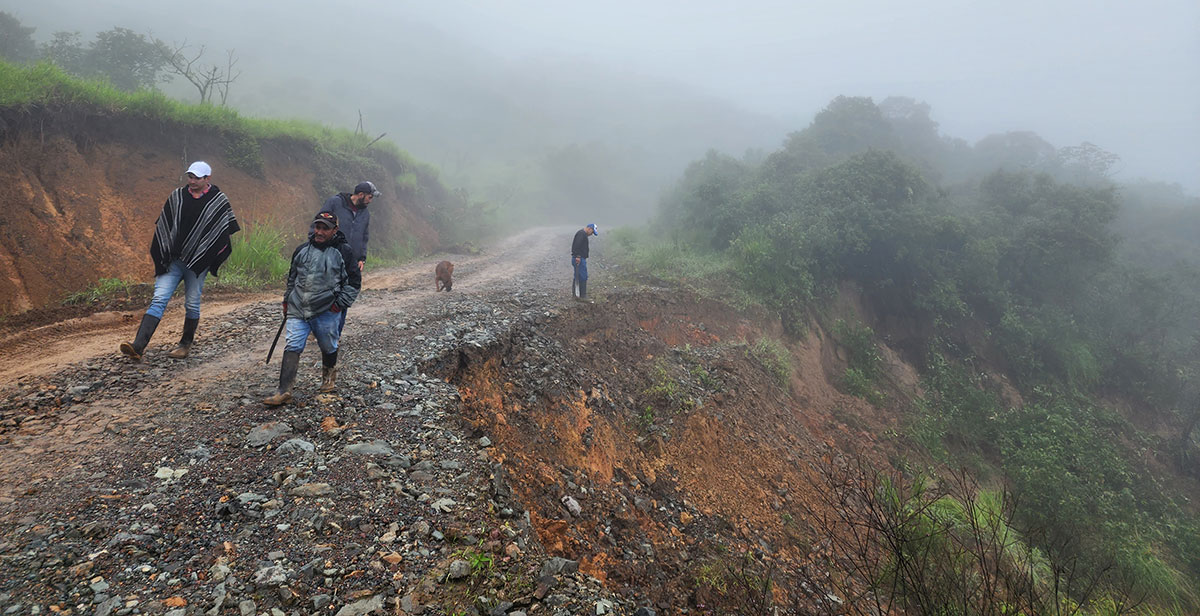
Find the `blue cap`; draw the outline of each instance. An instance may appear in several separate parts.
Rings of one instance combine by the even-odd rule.
[[[592,229],[595,236],[599,236],[599,231],[598,226],[594,223],[588,223],[585,227]]]

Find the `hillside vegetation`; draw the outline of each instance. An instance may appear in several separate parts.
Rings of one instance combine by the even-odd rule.
[[[1030,132],[995,135],[972,145],[940,135],[927,107],[911,99],[838,98],[769,156],[741,159],[714,152],[693,163],[665,202],[656,231],[618,235],[619,244],[644,269],[714,290],[721,279],[736,289],[732,301],[766,306],[797,339],[816,326],[832,332],[850,356],[842,388],[904,418],[904,439],[926,452],[920,459],[892,460],[907,479],[897,485],[885,469],[829,470],[830,485],[875,485],[864,492],[830,491],[830,504],[879,506],[877,521],[847,517],[847,528],[871,529],[858,552],[831,559],[826,566],[880,596],[920,613],[1007,613],[1002,608],[1092,613],[1192,613],[1200,607],[1200,525],[1195,503],[1200,456],[1193,434],[1200,417],[1196,381],[1200,367],[1200,252],[1195,239],[1176,227],[1195,220],[1198,203],[1174,186],[1114,184],[1108,175],[1119,158],[1090,143],[1058,149]],[[984,580],[1015,546],[1011,537],[1023,537],[1026,586],[998,584],[1004,604],[963,610],[969,593],[948,591],[947,580]],[[1000,500],[986,506],[959,490],[952,515],[934,494],[949,494],[955,473],[920,469],[962,469]],[[885,346],[921,368],[919,388],[899,387],[887,377],[878,355]],[[863,300],[868,323],[834,324],[829,302],[849,287]],[[1043,594],[1046,580],[1070,569],[1076,586],[1055,586],[1055,597],[1040,609],[1015,598]],[[955,543],[965,535],[987,551],[982,555]],[[1012,534],[978,516],[987,508]],[[961,525],[948,535],[930,532],[940,524]]]

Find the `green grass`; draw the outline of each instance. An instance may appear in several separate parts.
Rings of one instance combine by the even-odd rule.
[[[226,135],[228,152],[232,162],[251,175],[261,175],[262,157],[257,144],[262,140],[291,140],[308,144],[318,153],[341,159],[366,154],[366,145],[373,140],[370,136],[296,119],[267,119],[243,117],[232,108],[207,104],[195,104],[174,100],[155,90],[124,92],[104,82],[80,79],[47,62],[30,65],[17,65],[0,61],[0,107],[21,107],[31,105],[74,106],[111,115],[140,116],[213,131]],[[398,178],[404,186],[413,184],[419,175],[435,180],[438,172],[432,166],[418,162],[391,142],[380,141],[371,146],[371,152],[392,157],[405,172]]]
[[[692,244],[667,240],[643,230],[624,227],[612,230],[613,243],[619,248],[615,258],[641,273],[694,286],[705,287],[704,282],[728,278],[731,272],[731,262],[724,254],[697,251]]]
[[[218,285],[243,289],[256,289],[268,286],[281,286],[285,283],[290,266],[289,257],[291,253],[287,235],[269,223],[261,223],[248,226],[233,236],[233,252],[219,271]]]
[[[81,291],[70,294],[62,302],[66,305],[83,305],[120,297],[128,298],[135,283],[116,278],[101,278],[96,283]]]

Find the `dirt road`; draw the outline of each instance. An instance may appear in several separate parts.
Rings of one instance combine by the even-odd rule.
[[[25,377],[52,374],[63,367],[100,358],[111,358],[120,343],[132,339],[142,312],[118,311],[100,313],[42,326],[0,338],[0,383],[12,382]],[[564,265],[573,228],[539,228],[530,230],[508,239],[480,255],[444,255],[455,263],[455,293],[480,294],[495,290],[500,282],[522,280],[532,288],[562,287],[561,279],[571,275]],[[441,258],[416,261],[405,266],[375,271],[368,265],[364,280],[364,293],[353,310],[356,317],[376,315],[381,310],[393,309],[434,299],[433,268]],[[204,301],[199,343],[222,336],[220,325],[227,316],[249,309],[276,312],[276,299],[282,294],[282,285],[280,291],[239,297],[234,300]],[[151,352],[178,339],[183,319],[182,301],[174,298],[151,344]],[[265,357],[268,341],[255,343]]]
[[[269,367],[262,364],[279,319],[276,293],[206,304],[197,343],[190,358],[175,362],[165,356],[177,338],[182,308],[173,305],[141,364],[119,355],[117,344],[131,336],[140,313],[100,315],[44,327],[1,341],[0,390],[0,610],[40,604],[42,610],[128,614],[155,613],[184,604],[217,611],[257,596],[260,612],[274,605],[290,610],[298,596],[308,603],[301,613],[360,600],[423,601],[434,595],[419,583],[457,549],[449,539],[508,520],[507,559],[539,551],[518,504],[509,502],[483,451],[456,421],[458,391],[436,375],[437,367],[456,360],[462,349],[494,347],[518,324],[554,319],[570,306],[567,254],[573,228],[540,229],[519,234],[478,256],[448,255],[456,264],[454,292],[436,293],[433,278],[435,259],[366,274],[363,292],[348,314],[336,394],[317,394],[320,354],[311,343],[302,357],[294,404],[272,409],[258,402],[277,384],[279,351]]]

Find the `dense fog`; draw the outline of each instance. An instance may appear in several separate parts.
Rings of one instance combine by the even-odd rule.
[[[475,2],[208,2],[201,5],[122,0],[97,5],[76,0],[46,0],[36,3],[1,0],[0,8],[36,30],[32,36],[43,44],[56,32],[79,32],[83,40],[117,26],[206,53],[206,60],[219,64],[234,49],[239,73],[226,102],[246,115],[307,118],[388,138],[441,169],[444,179],[498,205],[516,207],[527,201],[561,202],[564,220],[577,217],[573,207],[604,208],[612,219],[634,219],[646,213],[687,164],[712,148],[742,157],[748,150],[775,150],[788,132],[802,129],[836,95],[872,97],[876,102],[898,95],[927,103],[942,135],[973,143],[996,132],[1031,131],[1059,148],[1090,142],[1121,157],[1115,177],[1180,183],[1188,192],[1200,192],[1200,4],[1185,1],[1103,4],[1081,1],[893,4],[861,1],[817,4],[776,1],[635,3]],[[179,79],[160,87],[185,100],[196,99],[196,91]]]

